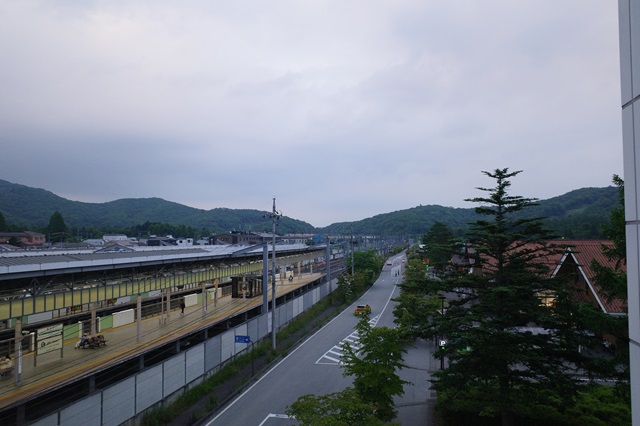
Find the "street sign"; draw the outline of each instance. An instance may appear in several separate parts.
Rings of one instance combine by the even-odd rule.
[[[235,343],[244,343],[246,344],[250,343],[250,336],[249,336],[237,335],[239,336],[235,336]]]
[[[440,340],[440,347],[442,347],[446,346],[446,340]]]

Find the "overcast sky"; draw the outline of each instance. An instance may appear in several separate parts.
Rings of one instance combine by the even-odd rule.
[[[613,173],[622,175],[622,154],[617,2],[609,0],[326,0],[143,1],[0,0],[0,179],[44,189],[71,200],[97,203],[124,198],[157,197],[206,210],[218,207],[271,210],[273,197],[281,213],[319,227],[428,204],[468,208],[476,206],[463,199],[482,195],[474,188],[494,184],[480,172],[506,167],[524,172],[512,181],[511,194],[546,199],[580,188],[610,186]]]

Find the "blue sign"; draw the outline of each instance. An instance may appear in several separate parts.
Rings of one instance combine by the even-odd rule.
[[[246,343],[244,344],[250,343],[250,336],[246,336],[238,335],[240,336],[235,336],[235,343]]]

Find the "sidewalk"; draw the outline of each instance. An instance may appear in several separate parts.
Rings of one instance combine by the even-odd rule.
[[[411,383],[404,386],[404,395],[394,398],[397,411],[396,421],[403,425],[435,425],[435,413],[434,408],[436,400],[435,391],[430,390],[430,384],[431,374],[439,369],[439,362],[432,355],[435,348],[433,341],[428,342],[422,339],[418,339],[409,346],[404,357],[404,363],[409,367],[399,371],[400,378]]]

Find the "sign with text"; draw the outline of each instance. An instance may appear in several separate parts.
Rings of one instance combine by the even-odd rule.
[[[37,330],[37,334],[36,355],[40,355],[57,350],[61,350],[63,345],[63,323],[42,328]]]
[[[240,336],[235,336],[235,343],[246,343],[244,344],[250,343],[250,336],[246,336],[238,335]]]

